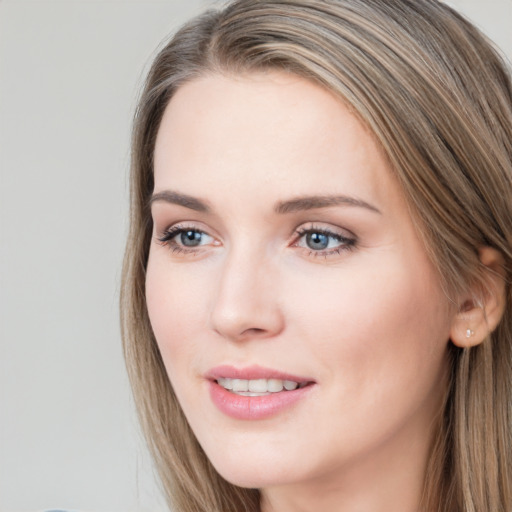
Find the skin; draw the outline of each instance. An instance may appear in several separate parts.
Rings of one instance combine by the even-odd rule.
[[[379,146],[368,131],[333,94],[302,78],[278,72],[237,77],[208,75],[182,86],[168,105],[159,130],[155,150],[155,195],[170,190],[199,199],[209,206],[208,212],[156,198],[151,205],[154,229],[147,271],[146,292],[150,319],[169,377],[185,414],[202,447],[220,474],[233,484],[261,489],[263,511],[413,512],[418,510],[429,446],[446,388],[448,338],[455,314],[441,288],[440,281],[419,237],[400,189]],[[225,364],[241,368],[256,364],[315,380],[305,398],[268,419],[253,421],[227,417],[211,402],[206,374],[213,367]],[[342,204],[277,214],[276,203],[308,195],[345,196],[368,204]],[[331,231],[328,254],[313,247],[298,229]],[[180,235],[160,240],[175,225],[194,231],[200,245],[185,249]]]

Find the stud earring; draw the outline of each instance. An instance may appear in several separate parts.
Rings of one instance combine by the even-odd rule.
[[[474,335],[474,331],[468,328],[466,331],[466,338],[469,338],[473,336]]]

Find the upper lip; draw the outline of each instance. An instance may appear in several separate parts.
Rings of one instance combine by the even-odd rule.
[[[286,380],[296,382],[300,384],[314,382],[314,379],[295,375],[281,371],[256,365],[240,368],[229,365],[221,365],[211,369],[207,372],[206,377],[209,380],[217,380],[220,378],[225,378],[251,380],[262,379],[271,379]]]

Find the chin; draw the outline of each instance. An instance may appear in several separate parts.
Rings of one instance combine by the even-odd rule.
[[[218,473],[228,482],[239,487],[258,489],[266,487],[285,484],[299,476],[289,471],[293,465],[286,463],[283,457],[280,457],[280,463],[262,458],[261,455],[255,461],[248,453],[241,451],[233,451],[228,458],[226,453],[222,454],[218,457],[208,458]]]
[[[258,489],[267,488],[273,486],[282,485],[288,483],[288,482],[282,480],[283,472],[278,476],[274,474],[274,472],[269,473],[263,469],[256,469],[253,471],[244,469],[243,471],[239,466],[236,470],[230,470],[224,471],[225,468],[221,468],[220,472],[216,467],[219,474],[228,482],[238,487],[253,489]]]

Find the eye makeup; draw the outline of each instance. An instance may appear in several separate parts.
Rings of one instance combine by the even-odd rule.
[[[353,234],[348,235],[329,228],[312,225],[308,227],[302,226],[294,230],[293,241],[290,246],[308,252],[307,257],[322,257],[326,258],[330,256],[339,255],[343,252],[354,249],[358,241]],[[169,248],[173,254],[197,254],[205,250],[209,246],[220,246],[221,242],[203,230],[194,225],[178,224],[168,228],[155,238],[158,243]]]

